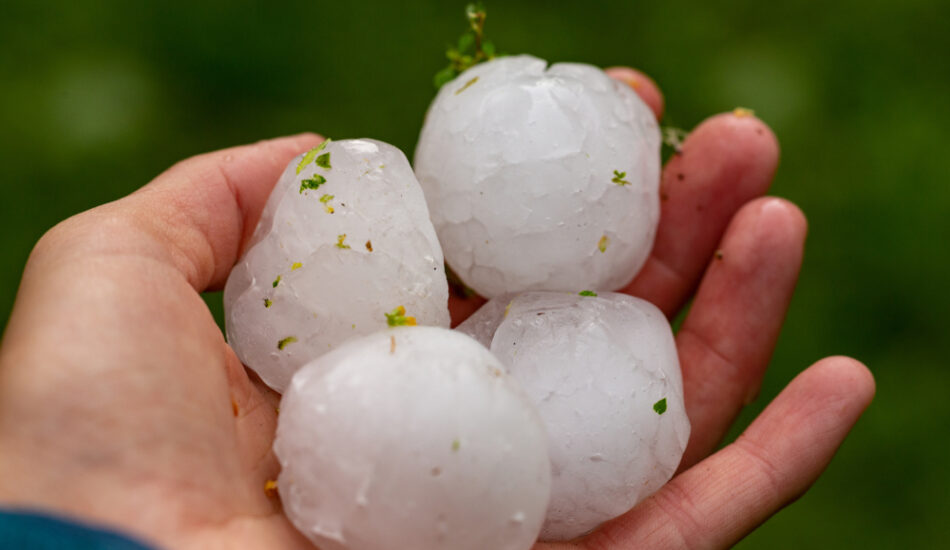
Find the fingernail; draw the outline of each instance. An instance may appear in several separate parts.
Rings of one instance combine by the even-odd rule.
[[[640,80],[634,76],[630,75],[625,75],[621,77],[624,82],[634,90],[638,90],[641,88],[642,84]]]

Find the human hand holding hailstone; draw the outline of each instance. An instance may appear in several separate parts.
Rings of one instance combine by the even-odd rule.
[[[224,340],[198,293],[220,288],[248,243],[274,182],[293,156],[318,144],[322,138],[307,134],[207,154],[179,163],[133,195],[70,218],[44,236],[31,254],[0,354],[0,498],[5,504],[41,508],[113,525],[170,548],[313,548],[287,520],[276,497],[261,490],[279,469],[271,450],[277,420],[276,395],[246,371]],[[655,245],[640,274],[622,291],[649,301],[671,318],[693,296],[692,308],[676,336],[691,434],[676,477],[632,510],[577,541],[539,544],[536,550],[727,547],[805,491],[815,481],[874,393],[871,374],[856,361],[841,357],[825,358],[798,375],[733,444],[713,452],[742,407],[755,397],[785,315],[801,262],[806,226],[802,213],[783,199],[763,198],[779,157],[775,139],[764,123],[742,111],[714,116],[694,130],[662,172],[661,215]],[[651,80],[631,69],[611,69],[610,75],[631,85],[659,119],[663,98]],[[449,307],[457,323],[483,301],[452,296]]]

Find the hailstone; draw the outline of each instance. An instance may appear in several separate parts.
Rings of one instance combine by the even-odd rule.
[[[536,411],[488,350],[462,333],[434,327],[399,327],[353,340],[307,364],[296,373],[282,400],[274,449],[282,467],[277,486],[287,515],[301,532],[323,550],[388,550],[393,548],[420,550],[528,550],[535,541],[543,521],[550,490],[550,468],[545,431]]]
[[[457,328],[460,332],[485,334],[485,327],[493,322],[497,327],[490,341],[491,349],[537,407],[549,434],[552,480],[551,501],[541,535],[542,540],[565,540],[580,536],[605,521],[626,512],[669,480],[675,471],[687,444],[690,428],[684,405],[682,380],[673,335],[665,316],[649,302],[622,294],[584,292],[579,294],[551,292],[528,292],[510,301],[495,299]]]
[[[366,138],[327,142],[295,158],[286,168],[270,196],[244,256],[232,270],[224,290],[224,303],[228,341],[240,359],[276,391],[283,391],[296,369],[351,337],[372,333],[396,321],[448,327],[448,293],[442,254],[422,192],[403,153],[391,145]]]
[[[626,285],[645,262],[654,240],[659,214],[660,134],[655,116],[630,87],[615,80],[595,66],[572,63],[547,64],[539,58],[523,55],[500,58],[474,66],[443,86],[429,108],[416,151],[414,165],[449,265],[467,285],[486,297],[529,290],[584,288],[613,291]]]

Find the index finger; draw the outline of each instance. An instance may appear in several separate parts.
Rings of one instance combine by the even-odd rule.
[[[651,254],[635,279],[621,291],[643,298],[655,304],[670,318],[677,312],[696,288],[704,269],[732,216],[746,203],[765,194],[771,183],[779,161],[779,147],[777,139],[769,127],[748,110],[738,108],[732,112],[716,115],[701,123],[685,140],[679,153],[675,154],[663,169],[660,185],[661,212],[659,225]],[[662,92],[653,80],[643,73],[629,67],[613,67],[606,70],[610,76],[630,85],[659,118],[663,116],[664,102]],[[483,298],[456,293],[450,296],[453,325],[460,322],[484,302]]]
[[[626,84],[631,87],[651,110],[658,120],[662,118],[664,109],[664,99],[661,91],[655,82],[643,72],[629,67],[612,67],[604,70],[609,76]],[[473,293],[470,289],[466,289],[464,285],[454,284],[450,281],[450,287],[449,306],[453,327],[458,325],[485,303],[485,299]]]
[[[636,69],[628,67],[611,67],[604,70],[609,76],[630,86],[651,110],[654,114],[658,121],[662,119],[664,114],[665,102],[662,92],[654,80],[644,73]]]

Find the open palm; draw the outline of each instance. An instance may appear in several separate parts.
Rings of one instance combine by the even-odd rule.
[[[181,162],[132,195],[68,219],[43,236],[30,257],[0,352],[0,503],[52,510],[119,527],[168,548],[314,548],[288,523],[275,496],[264,491],[265,482],[276,477],[278,466],[270,450],[276,424],[276,395],[250,376],[223,338],[198,292],[220,288],[251,234],[274,182],[291,157],[321,141],[317,135],[305,134],[207,154]],[[873,395],[874,384],[866,368],[847,358],[826,358],[799,375],[736,442],[710,456],[743,405],[754,399],[785,315],[801,262],[806,226],[802,213],[783,199],[763,198],[779,159],[775,138],[762,122],[742,111],[713,117],[697,128],[663,172],[661,224],[651,258],[627,292],[648,299],[672,317],[694,294],[691,310],[677,336],[692,435],[678,475],[654,496],[579,542],[538,545],[537,549],[718,548],[730,545],[807,489],[818,476]],[[662,96],[649,79],[629,69],[613,69],[612,75],[630,83],[660,117]],[[476,308],[480,300],[453,298],[451,308],[456,322]]]

